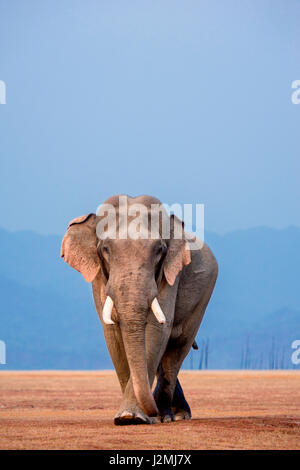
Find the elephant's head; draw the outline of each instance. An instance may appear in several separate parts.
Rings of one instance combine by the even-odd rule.
[[[149,384],[145,351],[145,325],[151,308],[159,322],[163,323],[165,318],[157,299],[160,290],[174,285],[177,276],[184,266],[190,262],[190,253],[184,235],[182,222],[174,216],[169,217],[163,210],[159,219],[158,230],[153,238],[153,229],[151,232],[151,204],[161,205],[157,199],[147,196],[132,198],[126,196],[127,206],[125,219],[120,213],[119,196],[108,199],[104,204],[106,208],[108,204],[115,208],[116,219],[112,236],[109,226],[106,211],[98,211],[99,215],[91,214],[72,220],[62,243],[61,255],[72,267],[81,272],[87,282],[92,282],[100,275],[105,286],[106,298],[103,310],[103,319],[105,323],[118,323],[120,327],[136,397],[140,405],[149,416],[157,414],[157,408]],[[142,204],[147,210],[139,219],[139,224],[136,223],[136,204]],[[143,234],[143,238],[127,236],[133,225]],[[164,219],[169,221],[170,233],[166,237],[162,225]],[[178,237],[180,230],[182,236]]]

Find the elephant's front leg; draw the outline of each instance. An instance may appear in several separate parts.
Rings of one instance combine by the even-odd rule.
[[[145,332],[146,338],[146,353],[148,373],[150,386],[152,386],[160,361],[164,353],[170,335],[171,329],[170,324],[160,325],[153,319],[147,323]],[[157,421],[156,419],[150,417],[145,414],[139,405],[135,396],[131,379],[129,379],[125,389],[122,402],[114,421],[117,425],[140,424],[150,424]]]
[[[106,344],[117,374],[121,388],[123,395],[130,377],[130,372],[128,363],[124,347],[121,331],[118,324],[112,325],[106,325],[102,320],[102,325],[104,333]]]
[[[106,298],[105,287],[99,274],[93,284],[93,291],[94,299],[97,311],[103,330],[107,347],[119,380],[122,392],[124,394],[128,380],[130,376],[130,372],[122,337],[121,331],[118,323],[111,325],[105,324],[102,317],[103,307]],[[114,312],[115,316],[116,312]]]
[[[155,387],[154,395],[160,414],[162,422],[166,422],[175,421],[183,419],[191,419],[191,409],[185,398],[182,388],[178,379],[171,373],[166,372],[162,363],[159,368],[156,389]],[[164,357],[162,361],[164,363]],[[169,354],[168,350],[167,354]]]
[[[186,320],[181,322],[181,325],[177,325],[172,333],[171,337],[161,361],[156,388],[154,392],[154,397],[162,418],[162,422],[168,422],[172,420],[190,419],[191,415],[191,410],[185,398],[181,387],[177,378],[181,365],[191,348],[200,325],[211,293],[209,293],[203,297],[193,311],[188,314]],[[177,331],[182,331],[179,337]]]

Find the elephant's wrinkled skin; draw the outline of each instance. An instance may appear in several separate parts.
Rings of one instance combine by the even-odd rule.
[[[164,422],[181,419],[190,419],[191,413],[178,380],[177,375],[184,359],[191,348],[216,282],[218,267],[214,256],[205,243],[200,249],[190,250],[184,234],[183,239],[175,239],[172,230],[169,239],[160,238],[156,239],[99,239],[98,224],[101,217],[93,214],[75,219],[70,223],[62,244],[61,256],[74,268],[81,272],[86,280],[92,283],[94,299],[97,311],[103,326],[107,346],[116,370],[123,394],[121,405],[115,419],[115,424],[134,424],[155,422],[157,415]],[[114,305],[112,313],[113,324],[105,324],[102,317],[103,306],[108,295],[113,301]],[[135,203],[144,204],[150,210],[151,204],[161,204],[158,200],[149,196],[133,198],[126,196],[128,207]],[[160,325],[149,307],[156,296],[166,318],[166,323]],[[118,210],[119,196],[113,196],[106,201]],[[176,217],[171,216],[169,220],[172,229],[179,223],[184,227]],[[151,388],[157,373],[157,385],[152,395]]]

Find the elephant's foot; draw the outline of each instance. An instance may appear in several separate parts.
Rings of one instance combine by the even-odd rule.
[[[148,424],[153,424],[156,422],[156,418],[147,416],[138,406],[128,407],[122,407],[114,418],[114,425],[127,425]]]
[[[159,410],[160,414],[159,418],[162,423],[168,423],[174,421],[174,416],[173,412],[170,407],[169,409],[161,409]]]
[[[170,398],[170,393],[168,389],[169,383],[162,373],[158,378],[158,382],[154,394],[155,399],[157,406],[159,410],[161,422],[166,423],[173,421],[186,420],[191,419],[191,411],[189,406],[186,400],[178,379],[177,378],[173,396],[174,397]]]
[[[186,420],[190,420],[191,418],[191,414],[189,410],[183,409],[168,409],[170,410],[160,411],[160,418],[162,423],[168,423],[173,421]]]
[[[175,421],[186,420],[190,420],[191,418],[191,412],[187,410],[174,410],[174,419]]]

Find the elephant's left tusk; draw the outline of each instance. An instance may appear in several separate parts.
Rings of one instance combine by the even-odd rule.
[[[166,323],[166,319],[164,314],[160,306],[156,297],[155,297],[151,305],[151,308],[156,318],[160,324],[162,324]]]
[[[102,314],[104,323],[107,324],[111,324],[109,325],[115,324],[111,318],[112,311],[113,307],[113,300],[110,298],[112,297],[107,296],[106,300],[104,305]]]

